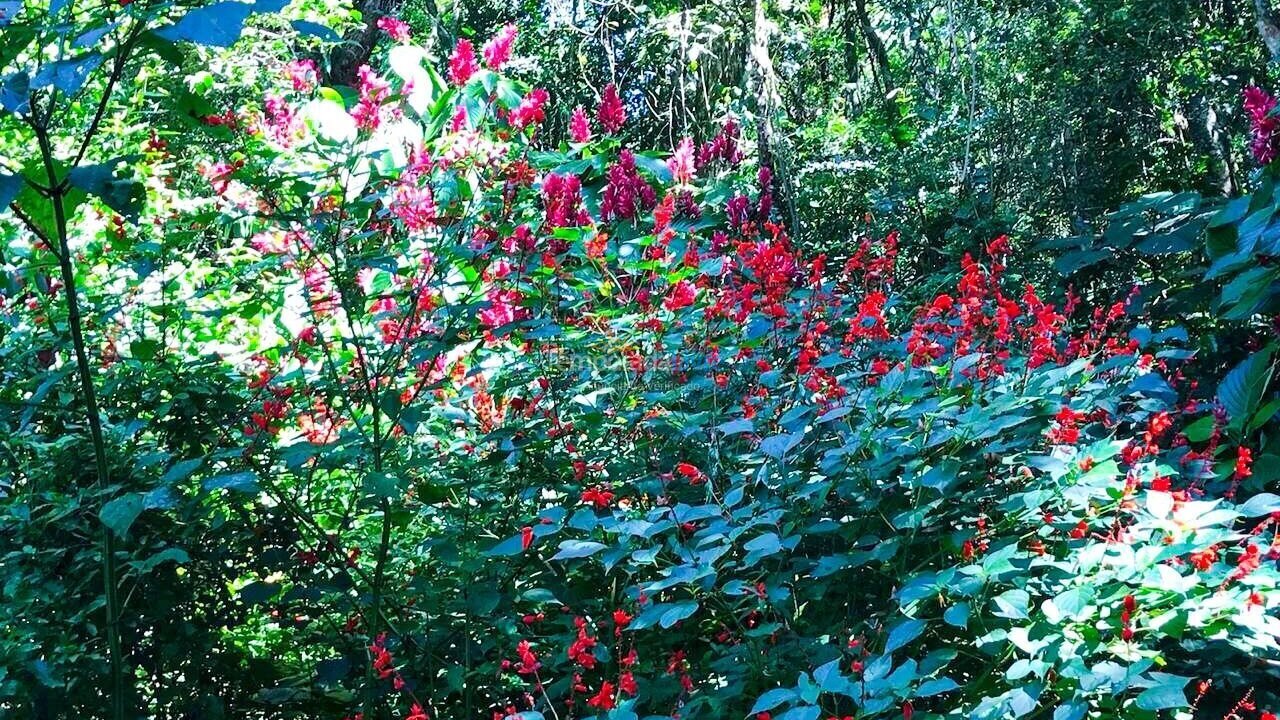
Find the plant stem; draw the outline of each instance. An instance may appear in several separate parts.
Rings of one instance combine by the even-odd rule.
[[[100,415],[82,328],[83,323],[78,303],[76,279],[69,246],[66,211],[64,201],[66,186],[59,181],[53,161],[51,144],[45,128],[35,125],[38,143],[49,184],[56,229],[60,270],[68,314],[68,323],[75,354],[81,394],[85,407],[94,453],[97,485],[99,492],[105,492],[109,482],[109,471]],[[115,720],[125,720],[125,689],[122,647],[119,634],[120,602],[118,594],[115,540],[110,529],[102,524],[102,562],[107,619],[106,624],[111,683],[111,717]]]

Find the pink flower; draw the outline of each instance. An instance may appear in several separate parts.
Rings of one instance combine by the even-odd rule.
[[[624,106],[615,85],[611,83],[605,87],[602,98],[597,111],[597,117],[602,126],[610,133],[617,133],[626,122],[626,114]]]
[[[630,150],[624,149],[619,154],[618,159],[606,172],[607,182],[601,197],[601,215],[607,221],[615,219],[629,220],[635,218],[640,212],[652,209],[658,203],[655,191],[638,173],[634,154]]]
[[[413,181],[398,184],[393,193],[389,204],[391,212],[402,221],[407,229],[413,232],[421,232],[431,227],[437,216],[437,210],[430,186],[419,186]]]
[[[401,43],[408,42],[410,38],[409,25],[402,20],[384,15],[377,20],[377,28],[383,31],[394,40]]]
[[[293,89],[300,92],[307,92],[314,88],[318,82],[318,70],[314,61],[310,59],[303,59],[290,62],[285,67],[285,75],[291,82]]]
[[[460,132],[466,128],[468,123],[468,114],[465,104],[459,104],[456,109],[451,119],[450,127],[450,131],[454,133]]]
[[[373,71],[366,64],[358,68],[358,82],[359,100],[356,107],[352,109],[351,114],[361,129],[374,130],[379,126],[381,119],[381,105],[390,96],[390,86],[388,82]]]
[[[478,314],[481,325],[488,331],[517,321],[525,317],[527,311],[518,305],[524,297],[517,291],[494,288],[487,293],[487,298],[490,304],[487,308],[480,310]]]
[[[554,173],[548,173],[543,180],[542,189],[546,214],[546,223],[548,227],[579,227],[590,224],[590,217],[582,206],[581,189],[581,182],[578,176],[574,175],[565,176]]]
[[[1250,149],[1257,162],[1264,165],[1270,163],[1277,155],[1279,150],[1276,132],[1280,127],[1280,119],[1272,115],[1277,103],[1276,99],[1257,86],[1250,86],[1244,90],[1243,106],[1250,117],[1252,125]]]
[[[580,105],[573,110],[569,125],[569,129],[571,140],[576,143],[588,143],[592,138],[592,133],[590,127],[589,120],[585,111]]]
[[[508,23],[483,46],[483,56],[486,64],[490,69],[497,71],[510,60],[511,54],[517,35],[516,25]]]
[[[464,86],[471,77],[478,69],[474,48],[471,42],[465,39],[459,39],[449,62],[449,76],[452,83],[459,87]]]
[[[667,164],[677,184],[686,184],[691,181],[694,173],[694,147],[693,142],[690,138],[686,137],[681,140],[672,156],[668,159]]]
[[[510,122],[513,127],[520,129],[539,123],[545,119],[544,105],[550,99],[547,91],[541,88],[535,88],[523,98],[517,108],[510,112]]]
[[[663,307],[669,311],[675,311],[693,304],[696,294],[696,288],[686,280],[682,280],[675,284],[671,289],[667,297],[663,302]]]

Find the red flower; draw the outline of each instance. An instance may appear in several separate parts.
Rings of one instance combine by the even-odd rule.
[[[1261,561],[1259,546],[1254,544],[1250,544],[1245,548],[1245,552],[1237,559],[1237,565],[1230,576],[1229,580],[1238,580],[1242,579],[1260,567]]]
[[[1216,545],[1199,552],[1194,552],[1190,553],[1189,560],[1196,569],[1200,571],[1205,571],[1211,568],[1218,558],[1218,554]]]
[[[1078,424],[1085,417],[1085,413],[1073,411],[1069,406],[1063,406],[1055,416],[1056,427],[1052,428],[1047,434],[1047,439],[1051,444],[1066,445],[1073,444],[1079,440],[1080,434]]]
[[[902,708],[903,720],[911,720],[914,713],[914,709],[911,703],[908,701],[903,704]]]
[[[690,480],[696,480],[702,476],[702,472],[693,464],[686,462],[681,462],[676,465],[676,472]]]
[[[540,666],[536,656],[532,651],[529,641],[521,641],[517,647],[517,653],[519,657],[519,661],[516,667],[516,673],[523,675],[531,675],[536,673]]]
[[[574,620],[578,628],[578,636],[568,649],[570,659],[587,669],[593,669],[597,661],[593,652],[598,640],[587,632],[585,619],[578,617]]]
[[[615,494],[599,486],[595,486],[587,489],[582,492],[581,498],[582,502],[591,503],[596,509],[604,509],[611,505]]]
[[[620,636],[623,629],[627,627],[633,618],[633,615],[629,614],[624,609],[616,609],[613,613],[612,618],[615,625],[615,635]]]
[[[624,106],[615,85],[611,82],[604,89],[601,101],[597,110],[597,118],[608,133],[617,133],[626,121],[626,114]]]
[[[429,720],[429,716],[424,711],[422,707],[419,704],[415,703],[411,706],[411,713],[404,720]]]
[[[379,678],[385,679],[391,676],[394,672],[392,655],[385,648],[386,637],[385,633],[378,635],[368,647],[369,651],[372,656],[372,667],[377,673]]]
[[[639,212],[651,209],[658,203],[654,189],[639,175],[634,155],[629,149],[620,151],[616,162],[610,166],[606,173],[608,181],[601,197],[600,206],[601,215],[604,220],[622,219],[626,220],[635,218]]]
[[[521,542],[522,550],[528,550],[533,543],[534,535],[533,528],[529,526],[524,526],[521,531]]]
[[[1253,459],[1252,449],[1242,446],[1237,449],[1237,457],[1234,470],[1234,479],[1238,481],[1242,480],[1252,475],[1251,467]]]
[[[630,671],[625,671],[620,674],[618,682],[618,686],[621,692],[633,697],[637,694],[638,688],[633,675]]]
[[[615,702],[614,695],[615,689],[614,684],[608,681],[604,681],[596,695],[588,700],[588,705],[603,710],[609,710],[615,708]]]

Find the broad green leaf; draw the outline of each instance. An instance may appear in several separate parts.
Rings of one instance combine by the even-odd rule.
[[[136,493],[130,493],[116,498],[104,504],[99,514],[100,518],[104,525],[121,538],[125,537],[128,531],[145,506],[144,496]]]
[[[561,541],[559,547],[559,551],[550,559],[555,560],[562,560],[582,558],[591,556],[605,549],[607,546],[602,543],[592,541],[572,540]]]
[[[908,619],[899,623],[890,630],[883,653],[888,654],[906,645],[915,639],[923,632],[927,625],[925,621],[917,619]]]

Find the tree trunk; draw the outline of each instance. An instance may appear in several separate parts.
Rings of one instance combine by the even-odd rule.
[[[327,82],[333,85],[355,86],[359,67],[367,63],[378,40],[377,20],[385,16],[392,15],[400,8],[401,0],[357,0],[356,9],[360,11],[365,23],[362,27],[348,33],[340,44],[335,47],[330,55]]]
[[[865,0],[855,0],[855,10],[860,29],[873,61],[876,76],[880,83],[885,96],[890,94],[896,87],[892,78],[887,51],[883,41],[876,32],[870,20]]]
[[[1256,24],[1260,35],[1269,52],[1273,58],[1280,57],[1280,27],[1277,23],[1276,17],[1271,12],[1269,0],[1254,0],[1254,6],[1256,14]]]

